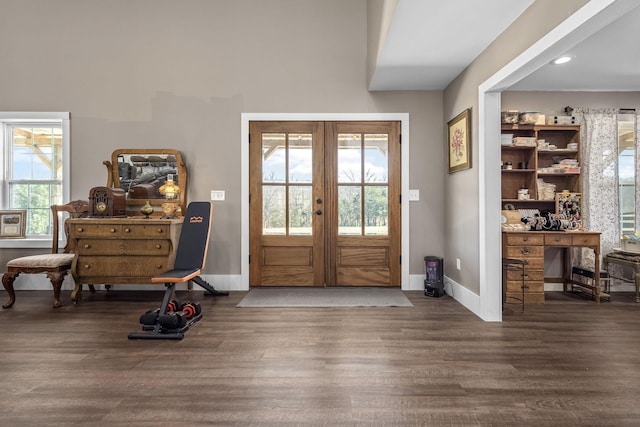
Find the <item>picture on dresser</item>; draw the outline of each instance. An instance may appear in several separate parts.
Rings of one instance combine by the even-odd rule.
[[[583,223],[582,202],[582,197],[581,193],[565,192],[558,192],[556,195],[556,212],[557,218],[561,223],[561,229],[572,230],[576,230],[581,228]]]

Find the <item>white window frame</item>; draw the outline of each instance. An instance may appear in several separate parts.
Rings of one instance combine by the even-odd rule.
[[[64,204],[70,200],[70,112],[0,112],[0,149],[3,161],[0,164],[0,209],[7,209],[9,205],[9,200],[7,188],[6,175],[9,165],[9,154],[4,133],[6,124],[19,125],[41,123],[46,123],[59,124],[62,129],[62,163],[63,167],[62,180],[62,198]],[[51,237],[41,236],[39,237],[29,237],[22,239],[0,239],[0,248],[51,248]]]

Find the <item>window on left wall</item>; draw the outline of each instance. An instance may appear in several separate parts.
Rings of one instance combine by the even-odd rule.
[[[70,113],[0,112],[0,143],[3,161],[0,166],[2,183],[0,187],[0,210],[26,210],[26,238],[50,237],[52,233],[52,220],[50,205],[63,203],[69,200],[70,152]]]

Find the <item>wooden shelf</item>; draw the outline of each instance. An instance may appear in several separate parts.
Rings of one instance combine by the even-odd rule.
[[[580,144],[580,125],[536,125],[502,124],[501,129],[503,134],[512,134],[516,137],[526,137],[535,138],[536,141],[541,140],[558,148],[551,150],[539,150],[537,146],[501,145],[501,155],[503,164],[510,162],[513,169],[501,169],[501,187],[502,204],[510,203],[525,208],[537,208],[546,209],[555,208],[555,200],[538,200],[534,198],[527,200],[520,200],[516,198],[519,189],[527,188],[531,197],[538,196],[538,180],[542,179],[548,183],[556,185],[556,191],[568,190],[577,193],[581,192],[581,172],[555,173],[545,173],[537,172],[541,169],[550,167],[559,160],[557,157],[577,160],[580,167],[580,150],[570,150],[566,148],[570,144]],[[527,169],[518,169],[519,164],[526,165]]]

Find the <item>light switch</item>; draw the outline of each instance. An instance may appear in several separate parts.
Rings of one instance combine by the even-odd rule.
[[[410,190],[409,191],[409,201],[419,201],[420,199],[420,191],[417,189],[412,189]]]
[[[211,193],[211,200],[214,201],[224,201],[225,199],[225,191],[223,190],[212,190]]]

